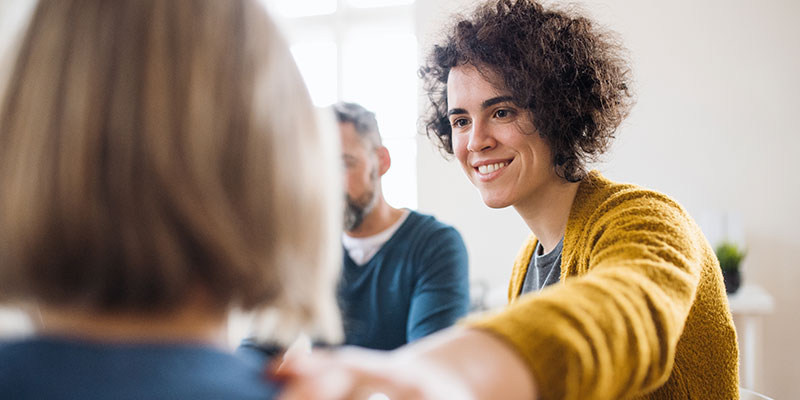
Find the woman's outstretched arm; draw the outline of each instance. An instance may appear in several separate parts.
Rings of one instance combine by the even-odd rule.
[[[281,400],[310,399],[314,400],[367,399],[374,393],[383,393],[390,399],[437,400],[441,399],[466,400],[490,399],[527,400],[536,398],[536,386],[532,375],[520,356],[500,338],[484,331],[461,327],[453,327],[419,340],[392,352],[373,351],[351,348],[328,352],[317,352],[304,358],[288,360],[279,368],[277,375],[287,381]]]

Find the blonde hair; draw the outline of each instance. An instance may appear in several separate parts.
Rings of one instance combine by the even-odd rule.
[[[248,0],[123,1],[40,0],[25,34],[0,109],[0,291],[10,298],[101,312],[131,311],[154,312],[178,306],[198,284],[220,308],[238,307],[247,310],[274,310],[296,322],[287,324],[332,338],[339,335],[334,292],[339,246],[335,239],[341,216],[335,142],[323,133],[303,83],[282,38],[259,4]]]

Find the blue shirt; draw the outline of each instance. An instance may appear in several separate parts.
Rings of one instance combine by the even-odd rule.
[[[203,400],[220,399],[272,399],[278,391],[276,385],[268,381],[263,369],[230,354],[200,345],[148,344],[113,345],[49,338],[33,338],[11,342],[0,342],[0,399],[30,400],[37,399],[59,400],[142,399],[174,400],[183,399]]]
[[[468,259],[462,238],[455,229],[438,221],[433,217],[412,211],[406,220],[376,254],[365,265],[359,266],[344,252],[343,270],[338,289],[338,298],[344,322],[345,344],[377,349],[390,350],[449,326],[468,313],[469,305]]]

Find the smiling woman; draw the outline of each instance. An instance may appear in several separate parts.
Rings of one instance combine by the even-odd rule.
[[[434,47],[429,64],[420,70],[431,101],[430,113],[427,122],[428,133],[444,151],[453,154],[452,133],[448,116],[451,93],[448,89],[450,69],[464,65],[478,68],[481,75],[494,90],[503,89],[503,95],[523,110],[536,125],[537,133],[548,140],[560,176],[571,182],[579,181],[586,174],[586,165],[606,150],[618,126],[627,115],[633,102],[630,87],[630,71],[623,55],[625,51],[610,32],[600,31],[591,20],[572,12],[518,7],[508,13],[487,5],[476,10],[474,23],[466,21],[456,25],[448,42]]]
[[[544,188],[558,186],[551,184],[559,181],[560,177],[549,173],[552,169],[552,152],[549,144],[536,130],[531,120],[530,113],[514,104],[509,91],[499,90],[486,77],[497,80],[497,74],[490,71],[482,72],[469,64],[450,69],[447,90],[450,95],[447,100],[453,151],[461,164],[467,176],[480,192],[484,201],[489,207],[501,208],[532,200],[535,194],[541,194]]]
[[[736,336],[716,256],[695,222],[681,206],[668,196],[636,186],[611,182],[586,165],[604,152],[631,106],[628,66],[617,43],[588,19],[569,10],[551,9],[531,0],[492,0],[478,7],[469,17],[454,17],[448,36],[432,49],[427,65],[420,70],[431,100],[427,134],[448,153],[454,154],[486,205],[496,208],[512,206],[532,232],[518,254],[508,289],[509,307],[492,315],[475,317],[458,327],[421,340],[386,356],[353,352],[305,360],[283,368],[285,374],[296,379],[288,391],[297,398],[356,398],[359,386],[367,386],[396,398],[523,399],[636,399],[739,398]],[[344,374],[335,367],[347,370],[348,384],[339,384],[337,397],[325,383],[333,381],[323,370]]]

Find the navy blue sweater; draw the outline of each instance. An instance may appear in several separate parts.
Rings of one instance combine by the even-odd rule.
[[[200,345],[175,345],[145,344],[115,345],[46,338],[33,338],[11,342],[0,342],[0,399],[29,400],[89,400],[98,399],[133,400],[148,399],[161,400],[272,399],[277,392],[277,386],[267,379],[263,367],[254,365],[233,355]]]
[[[466,249],[459,233],[453,228],[438,221],[433,217],[412,211],[406,220],[367,264],[359,266],[350,258],[345,250],[342,276],[338,289],[339,302],[343,316],[345,335],[345,344],[384,350],[392,349],[451,325],[468,312],[469,304],[468,261]]]

